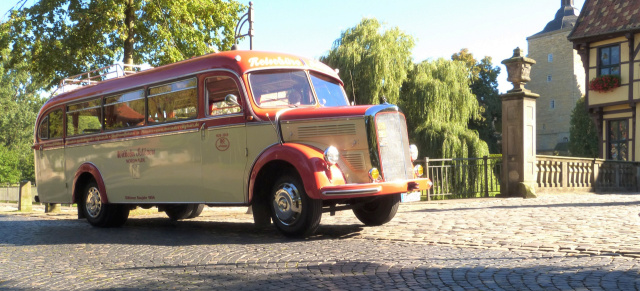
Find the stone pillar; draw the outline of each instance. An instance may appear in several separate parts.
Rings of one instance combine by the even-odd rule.
[[[530,80],[530,73],[531,65],[535,64],[535,60],[522,56],[521,48],[515,48],[513,57],[501,62],[507,67],[508,81],[513,82],[514,88],[501,95],[502,103],[502,117],[503,121],[502,134],[502,152],[503,164],[501,182],[501,196],[535,198],[535,185],[537,177],[536,164],[536,99],[540,96],[524,88],[524,84]]]
[[[22,181],[21,183],[20,181],[19,197],[18,210],[24,212],[28,212],[32,211],[32,204],[31,185],[30,181]]]
[[[45,213],[60,213],[61,211],[61,209],[60,204],[54,203],[46,203],[45,206]]]

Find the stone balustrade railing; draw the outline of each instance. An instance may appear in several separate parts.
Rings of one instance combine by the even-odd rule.
[[[640,162],[613,161],[609,160],[567,157],[553,156],[545,156],[537,155],[537,179],[536,192],[581,191],[605,192],[624,191],[639,191],[640,171]]]

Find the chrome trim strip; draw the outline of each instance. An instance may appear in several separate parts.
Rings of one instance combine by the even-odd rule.
[[[234,117],[242,117],[244,116],[243,112],[240,112],[236,113],[227,114],[215,115],[209,115],[205,118],[199,119],[196,120],[200,121],[207,121],[220,119]]]
[[[51,150],[62,149],[66,146],[62,145],[61,146],[49,147],[45,147],[43,146],[42,150],[44,151]]]
[[[356,189],[340,190],[331,190],[323,191],[322,194],[325,195],[329,196],[348,195],[361,195],[374,194],[380,192],[382,189],[381,185],[373,188]]]
[[[315,118],[297,119],[291,120],[283,120],[283,122],[287,123],[287,124],[291,122],[307,122],[324,121],[322,122],[331,121],[346,121],[362,119],[365,117],[362,115],[344,115],[346,116],[342,116],[327,118],[323,118],[319,117]]]
[[[209,127],[206,129],[207,131],[212,130],[216,130],[230,128],[237,128],[246,127],[245,124],[230,124],[232,125],[227,125],[213,126]]]

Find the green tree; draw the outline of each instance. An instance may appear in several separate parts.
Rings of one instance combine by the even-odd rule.
[[[47,88],[54,87],[61,78],[113,64],[119,60],[126,64],[140,63],[148,63],[154,66],[166,64],[219,50],[227,50],[232,46],[235,26],[243,6],[234,0],[185,0],[181,1],[163,0],[146,1],[140,0],[123,0],[119,1],[99,0],[39,0],[33,6],[12,11],[8,21],[2,23],[1,29],[0,48],[11,48],[9,67],[29,59],[29,72],[39,72],[37,83],[45,83]],[[23,5],[26,0],[21,0]]]
[[[589,115],[586,109],[585,98],[583,97],[579,99],[571,113],[570,128],[569,151],[571,156],[582,157],[595,158],[599,156],[598,151],[598,136],[596,127],[594,122]]]
[[[339,75],[345,84],[345,88],[350,100],[354,100],[358,104],[380,104],[383,96],[391,103],[396,104],[399,99],[400,89],[412,64],[411,51],[414,45],[413,37],[404,33],[396,27],[383,31],[381,23],[373,18],[364,18],[358,25],[343,32],[340,38],[335,41],[328,55],[322,57],[321,61],[332,67],[339,69]]]
[[[407,117],[408,127],[414,129],[411,133],[411,138],[415,140],[420,150],[421,155],[433,158],[454,158],[481,157],[489,154],[487,144],[480,139],[476,131],[467,128],[468,121],[481,119],[479,103],[470,88],[469,69],[461,62],[438,59],[434,61],[425,61],[414,66],[402,88],[402,97],[400,106]]]
[[[500,152],[498,144],[498,137],[495,133],[501,131],[502,113],[500,96],[497,88],[498,84],[497,78],[501,69],[497,66],[493,66],[491,57],[486,56],[478,62],[467,49],[463,48],[461,51],[452,55],[452,60],[463,62],[470,72],[470,76],[471,82],[470,86],[472,92],[476,97],[481,107],[480,110],[482,118],[469,120],[469,128],[478,131],[480,138],[488,144],[491,153],[496,153]]]
[[[3,58],[0,62],[0,148],[2,152],[0,159],[0,182],[16,182],[21,179],[34,180],[34,163],[32,146],[33,142],[33,130],[37,112],[44,102],[39,93],[42,86],[32,81],[31,74],[25,68],[28,64],[23,62],[16,65],[14,69],[9,69],[5,66],[7,58]],[[0,55],[5,56],[9,52],[5,51]]]

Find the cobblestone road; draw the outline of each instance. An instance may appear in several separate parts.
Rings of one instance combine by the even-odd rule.
[[[173,223],[160,214],[134,216],[122,229],[94,229],[84,221],[74,219],[75,211],[46,215],[42,213],[20,214],[0,205],[0,290],[39,289],[43,290],[162,289],[314,289],[361,290],[365,289],[504,290],[640,290],[640,195],[544,195],[536,199],[481,199],[403,204],[394,221],[382,227],[363,227],[350,212],[340,212],[335,216],[325,215],[317,235],[307,240],[292,240],[281,237],[273,228],[255,232],[246,208],[209,208],[196,220]]]

